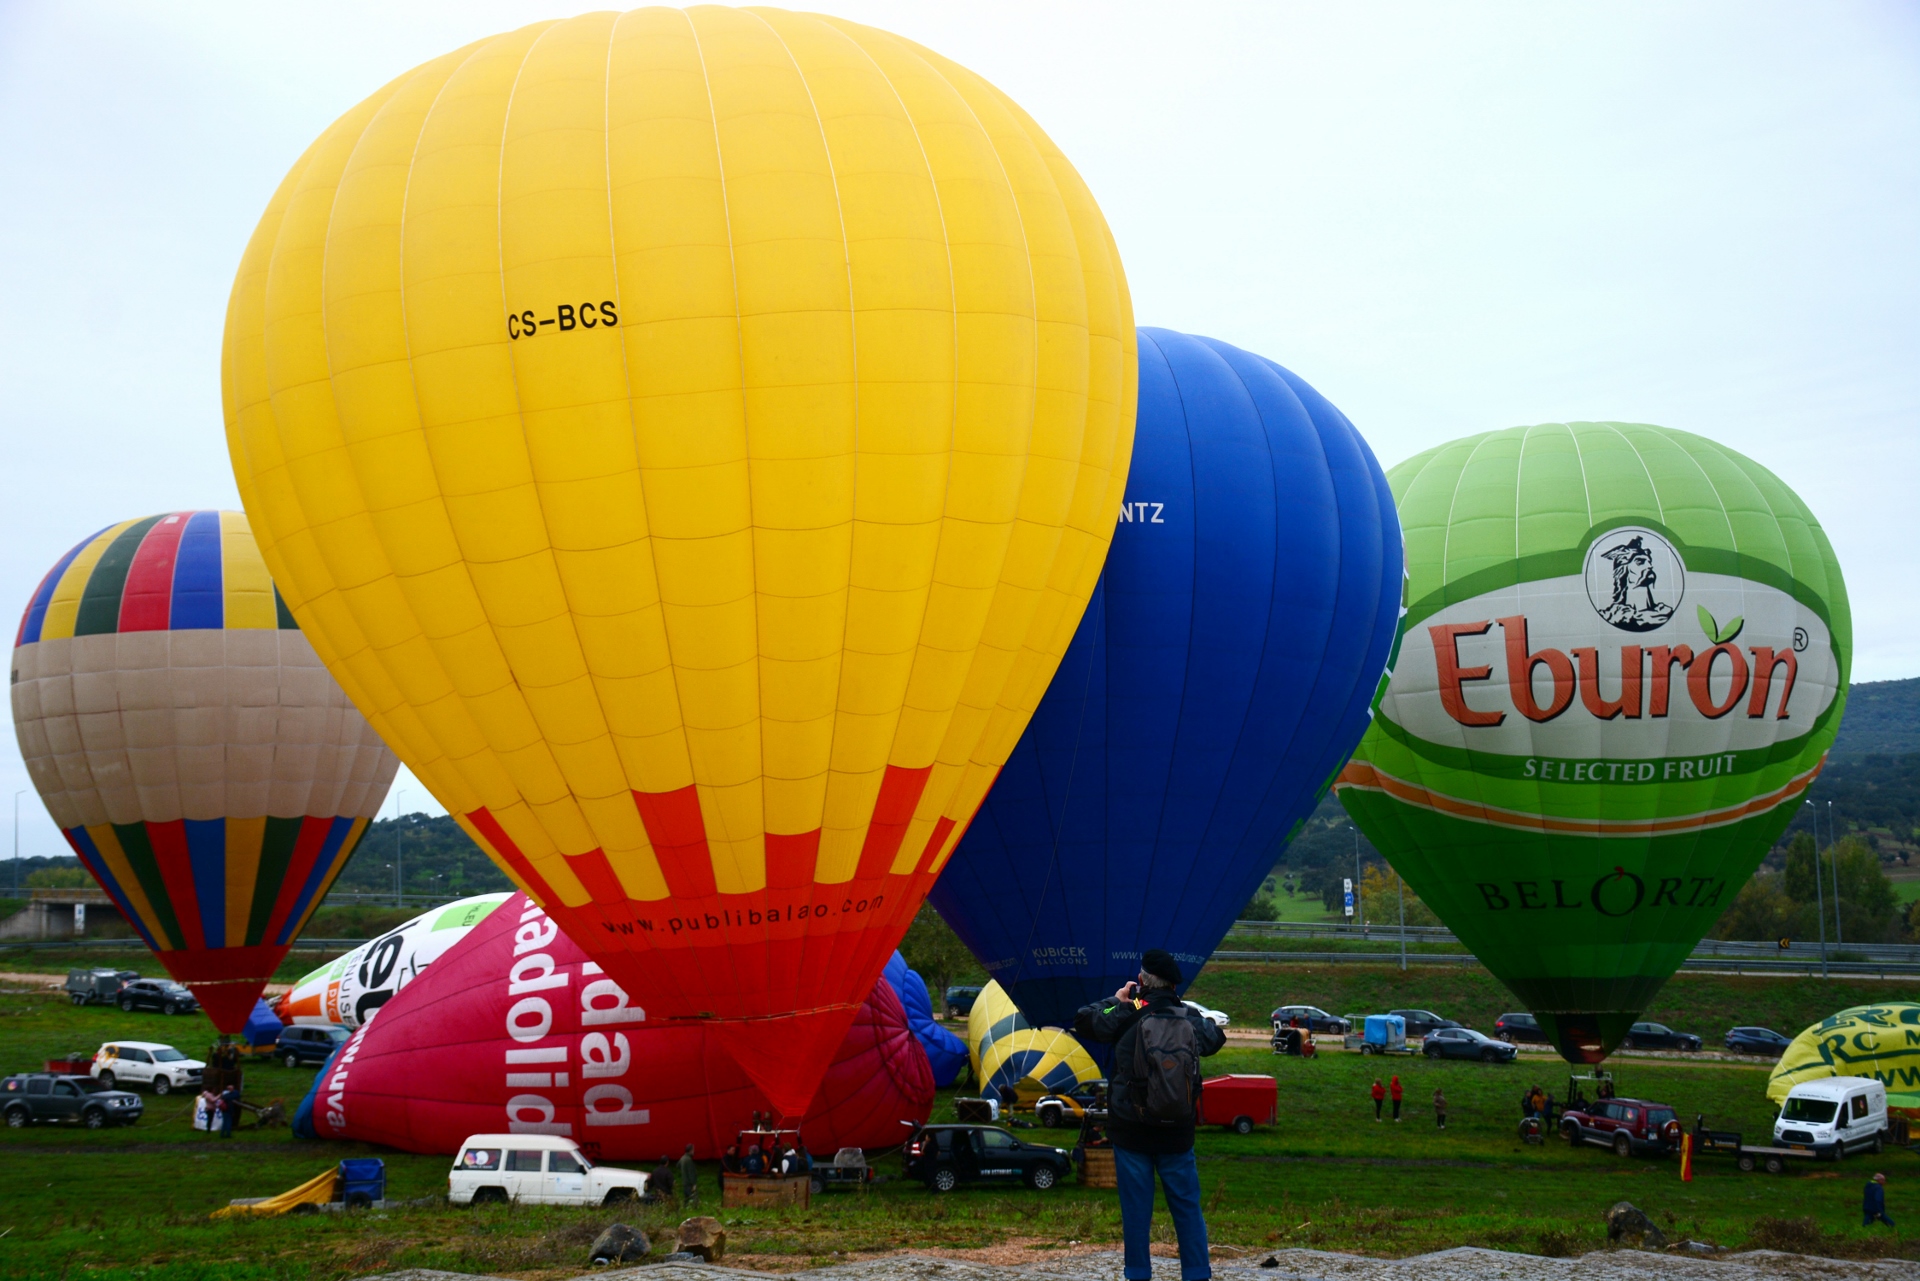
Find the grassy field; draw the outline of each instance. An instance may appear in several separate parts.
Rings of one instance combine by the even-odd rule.
[[[1332,1050],[1311,1061],[1277,1059],[1257,1048],[1230,1048],[1208,1064],[1209,1070],[1275,1073],[1280,1083],[1281,1125],[1249,1136],[1204,1132],[1198,1150],[1214,1241],[1256,1252],[1289,1244],[1397,1255],[1462,1244],[1554,1253],[1580,1252],[1604,1244],[1601,1214],[1614,1200],[1631,1199],[1672,1231],[1730,1245],[1750,1243],[1850,1253],[1920,1253],[1920,1239],[1854,1229],[1865,1160],[1773,1178],[1703,1161],[1692,1184],[1679,1183],[1674,1161],[1620,1160],[1598,1149],[1521,1145],[1515,1134],[1519,1093],[1536,1081],[1562,1094],[1565,1072],[1540,1060],[1510,1066],[1373,1060]],[[384,1155],[394,1200],[444,1192],[448,1158],[297,1141],[284,1129],[242,1132],[226,1143],[189,1130],[180,1104],[151,1097],[141,1125],[105,1133],[46,1127],[0,1132],[0,1275],[157,1281],[346,1277],[407,1265],[550,1279],[583,1272],[587,1247],[612,1212],[547,1208],[458,1210],[436,1205],[364,1215],[228,1223],[206,1217],[230,1198],[284,1191],[347,1155]],[[1070,1186],[1047,1194],[967,1189],[942,1197],[896,1179],[860,1195],[830,1195],[808,1211],[726,1212],[732,1261],[774,1270],[889,1249],[1033,1248],[1036,1259],[1068,1243],[1116,1244],[1118,1211],[1113,1194]],[[1329,1006],[1380,1007],[1367,993],[1476,1016],[1501,1004],[1484,975],[1444,970],[1401,972],[1355,967],[1246,973],[1220,968],[1203,999],[1233,1008],[1230,989],[1264,1009],[1277,992]],[[115,1037],[165,1040],[196,1054],[214,1035],[206,1020],[71,1007],[39,993],[0,993],[0,1069],[13,1070]],[[1770,1126],[1763,1065],[1647,1061],[1619,1064],[1624,1092],[1659,1099],[1720,1126],[1761,1134]],[[313,1074],[265,1061],[248,1066],[248,1099],[298,1102]],[[1904,1151],[1883,1155],[1894,1219],[1920,1211],[1920,1162]],[[1406,1122],[1374,1123],[1366,1090],[1376,1074],[1398,1070],[1408,1093]],[[1666,996],[1700,1001],[1702,1011],[1759,998],[1738,983],[1686,976]],[[1810,1000],[1825,1011],[1855,998],[1843,985],[1760,979],[1777,987],[1776,1008]],[[620,1216],[664,1237],[680,1213],[638,1208]],[[1450,1128],[1436,1131],[1429,1101],[1437,1084],[1450,1099]],[[885,1157],[878,1168],[897,1176],[897,1159]],[[942,1097],[935,1115],[951,1117],[951,1099]]]

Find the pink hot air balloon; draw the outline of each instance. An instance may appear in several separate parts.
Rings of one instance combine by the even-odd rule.
[[[701,1158],[718,1156],[755,1112],[773,1108],[714,1035],[698,1025],[649,1023],[644,1000],[628,996],[527,897],[515,894],[383,1007],[348,1043],[318,1083],[311,1107],[311,1130],[320,1138],[356,1139],[416,1152],[452,1153],[471,1133],[492,1132],[556,1134],[574,1138],[597,1160],[650,1161],[692,1143]],[[846,1146],[889,1147],[902,1139],[901,1121],[925,1121],[934,1093],[931,1069],[894,990],[883,980],[860,1007],[808,1112],[802,1139],[816,1155]]]

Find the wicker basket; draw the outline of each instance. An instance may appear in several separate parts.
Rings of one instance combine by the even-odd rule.
[[[1085,1149],[1081,1180],[1082,1186],[1109,1189],[1118,1188],[1114,1154],[1112,1147],[1094,1147]]]

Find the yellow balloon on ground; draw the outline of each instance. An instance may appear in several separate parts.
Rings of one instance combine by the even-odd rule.
[[[242,495],[278,584],[323,659],[390,744],[488,852],[647,1008],[649,1019],[706,1018],[780,1108],[796,1115],[1031,714],[1084,610],[1112,534],[1131,446],[1137,373],[1130,302],[1111,233],[1077,173],[1018,106],[969,71],[897,36],[824,16],[704,7],[593,14],[484,39],[399,77],[333,124],[282,182],[248,246],[230,298],[223,366],[229,445]]]
[[[1841,1011],[1802,1031],[1782,1054],[1769,1079],[1767,1096],[1775,1105],[1783,1104],[1792,1088],[1807,1081],[1840,1076],[1865,1077],[1881,1081],[1887,1088],[1889,1107],[1914,1115],[1920,1108],[1920,1003],[1894,1002],[1854,1007]]]
[[[993,1098],[1001,1087],[1032,1081],[1047,1093],[1065,1092],[1077,1085],[1099,1080],[1104,1074],[1072,1033],[1058,1027],[1032,1027],[997,981],[988,981],[969,1012],[967,1041],[974,1077],[982,1094]]]

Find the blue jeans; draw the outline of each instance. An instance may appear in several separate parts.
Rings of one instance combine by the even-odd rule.
[[[1115,1146],[1114,1153],[1124,1239],[1124,1275],[1127,1281],[1151,1281],[1150,1228],[1155,1196],[1154,1175],[1157,1169],[1179,1245],[1182,1281],[1207,1281],[1212,1277],[1206,1225],[1202,1216],[1196,1159],[1193,1150],[1173,1155],[1158,1155],[1136,1152]]]

